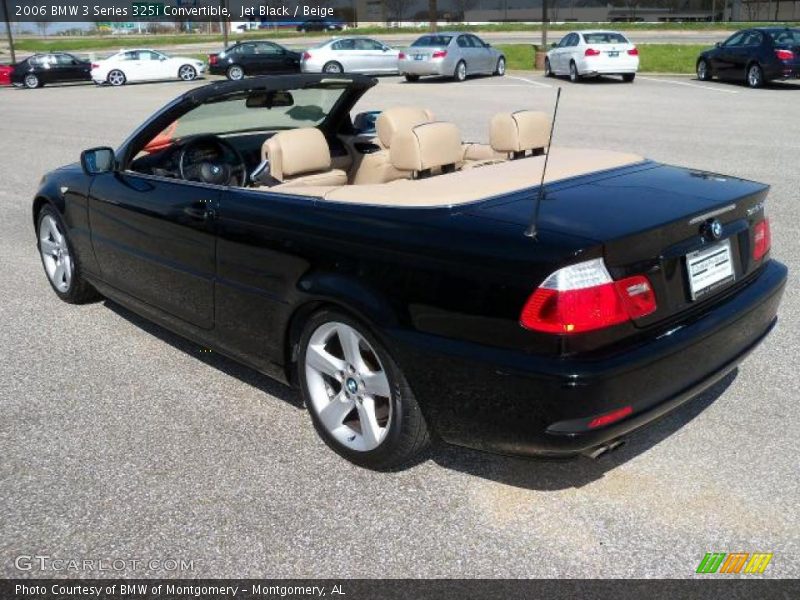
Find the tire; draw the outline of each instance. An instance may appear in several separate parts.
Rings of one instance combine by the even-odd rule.
[[[496,76],[505,76],[506,64],[505,58],[501,56],[498,59],[496,67],[494,74]]]
[[[406,81],[411,83],[416,82],[420,79],[420,75],[410,74],[405,74],[405,77],[404,75]]]
[[[111,85],[115,87],[121,86],[125,84],[127,80],[125,74],[121,70],[115,69],[108,73],[107,78],[107,82]]]
[[[26,88],[31,89],[35,89],[43,86],[38,76],[32,73],[30,73],[25,76],[23,82]]]
[[[230,65],[226,71],[226,76],[228,80],[235,81],[242,80],[245,75],[244,70],[241,66],[237,65]]]
[[[316,430],[325,443],[337,453],[357,465],[376,470],[394,469],[416,458],[430,444],[430,437],[425,420],[408,383],[394,360],[381,342],[360,322],[338,311],[323,310],[312,315],[305,325],[299,344],[298,371],[301,392]],[[365,430],[361,422],[371,422],[372,426]],[[380,393],[365,394],[371,387]]]
[[[197,77],[197,70],[193,66],[189,65],[182,65],[178,71],[178,78],[184,81],[194,81]]]
[[[570,61],[569,78],[572,83],[576,83],[580,82],[581,77],[578,71],[576,63],[574,61]]]
[[[547,77],[552,77],[554,76],[550,63],[549,58],[545,58],[544,65],[544,76]]]
[[[756,62],[748,66],[746,74],[747,82],[748,86],[754,89],[760,88],[765,85],[763,70]]]
[[[339,74],[344,73],[344,69],[340,63],[335,61],[330,61],[324,65],[322,71],[323,73],[334,74]]]
[[[467,71],[466,64],[463,60],[458,62],[456,66],[454,71],[453,78],[456,82],[461,82],[465,81]]]
[[[696,72],[698,80],[703,81],[711,81],[712,77],[710,66],[706,60],[702,59],[698,61],[696,68]]]
[[[636,73],[630,73],[628,74],[623,74],[622,77],[623,82],[630,83],[634,82]]]
[[[48,281],[56,294],[62,301],[73,304],[81,304],[97,300],[102,296],[82,277],[80,264],[74,251],[65,226],[57,210],[46,204],[37,215],[37,246]]]

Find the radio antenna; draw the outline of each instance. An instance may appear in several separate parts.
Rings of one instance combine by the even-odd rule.
[[[545,196],[545,190],[544,185],[546,173],[556,121],[560,97],[562,88],[559,86],[557,90],[557,94],[556,98],[548,143],[544,161],[539,189],[535,200],[534,213],[531,222],[525,232],[525,236],[536,239],[537,235],[537,227],[540,205]]]

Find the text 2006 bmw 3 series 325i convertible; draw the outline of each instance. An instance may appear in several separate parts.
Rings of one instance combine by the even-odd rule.
[[[97,148],[83,152],[80,163],[47,173],[33,203],[33,219],[46,275],[59,298],[76,304],[105,296],[184,336],[300,389],[317,431],[331,448],[356,464],[378,469],[396,468],[418,454],[432,438],[494,452],[529,455],[593,455],[698,394],[734,368],[772,329],[787,276],[786,267],[770,258],[770,225],[764,213],[767,185],[653,162],[632,154],[549,146],[549,116],[529,110],[496,114],[487,125],[490,144],[465,144],[456,125],[438,120],[424,107],[405,106],[351,117],[351,108],[376,82],[364,76],[290,75],[211,84],[188,92],[158,111],[116,150]],[[535,236],[529,234],[546,155],[548,159]]]

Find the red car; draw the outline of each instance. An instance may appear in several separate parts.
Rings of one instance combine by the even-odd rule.
[[[13,66],[7,65],[0,65],[0,86],[4,86],[11,85],[11,74],[13,70]]]

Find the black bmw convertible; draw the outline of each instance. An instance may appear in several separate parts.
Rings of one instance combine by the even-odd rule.
[[[497,113],[487,125],[489,143],[465,143],[456,124],[438,119],[425,107],[404,106],[350,117],[354,105],[377,82],[362,76],[289,75],[210,84],[187,92],[153,115],[118,148],[86,149],[79,162],[46,174],[33,202],[33,220],[44,270],[55,293],[66,302],[83,303],[105,296],[198,343],[299,388],[317,431],[330,447],[353,462],[375,469],[395,468],[420,453],[433,438],[495,452],[530,455],[597,455],[617,445],[624,436],[691,399],[732,370],[772,330],[787,276],[786,267],[770,258],[770,227],[764,209],[768,185],[654,162],[633,154],[552,146],[549,115],[530,110]]]

